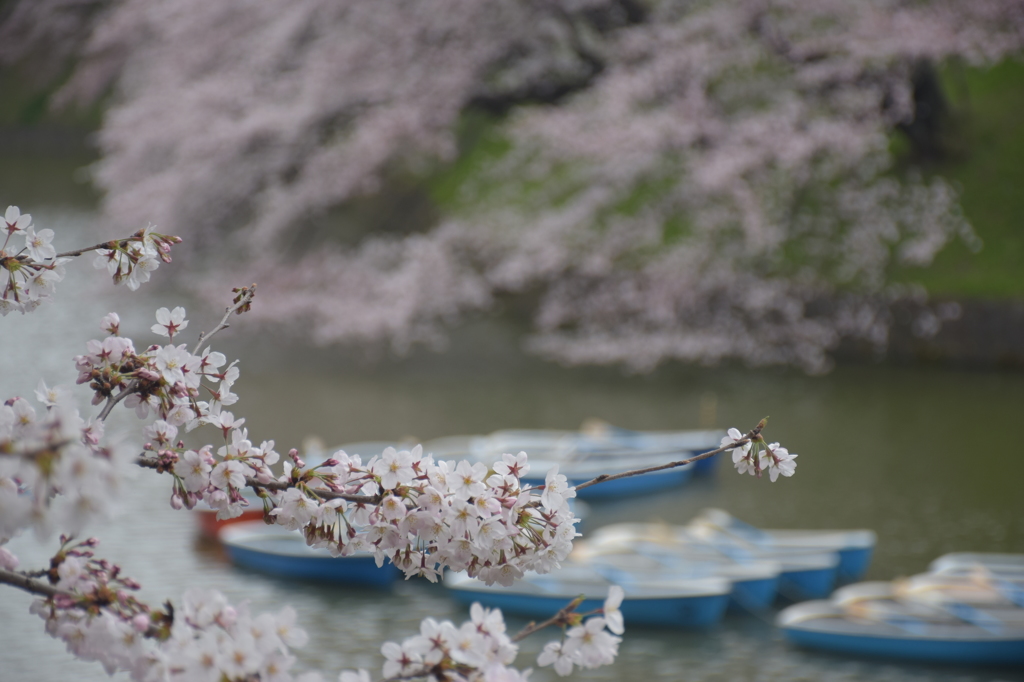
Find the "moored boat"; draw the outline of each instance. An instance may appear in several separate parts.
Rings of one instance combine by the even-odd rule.
[[[1024,665],[1024,627],[1013,622],[1006,623],[989,613],[987,621],[973,622],[948,613],[930,615],[915,605],[908,606],[891,600],[867,601],[854,609],[828,600],[816,600],[794,605],[780,612],[776,622],[787,639],[798,645],[841,653],[932,662],[980,665]]]
[[[688,526],[694,533],[711,541],[730,541],[741,546],[749,544],[762,550],[783,550],[833,551],[838,553],[840,561],[837,578],[840,583],[853,582],[862,578],[868,568],[877,539],[876,532],[867,529],[839,530],[761,529],[740,520],[721,509],[710,508],[702,511]]]
[[[308,547],[303,535],[296,531],[289,531],[277,526],[269,526],[262,522],[229,524],[220,530],[219,537],[231,561],[238,566],[275,576],[304,580],[384,587],[391,585],[400,573],[389,561],[379,568],[373,555],[368,553],[357,553],[350,556],[333,557],[327,549]]]
[[[448,573],[443,582],[457,600],[467,604],[478,602],[485,606],[500,608],[506,613],[513,613],[537,619],[547,619],[580,595],[586,597],[575,612],[582,613],[601,608],[612,583],[594,571],[569,567],[543,575],[531,573],[511,586],[488,585],[463,573]],[[649,626],[700,628],[712,626],[720,621],[728,605],[731,586],[725,578],[676,579],[622,584],[624,595],[620,607],[626,627]]]
[[[592,550],[586,541],[578,541],[569,558],[570,562],[588,566],[612,582],[623,585],[639,582],[653,582],[684,578],[688,579],[714,577],[727,579],[731,585],[729,608],[758,612],[768,609],[777,596],[782,566],[778,562],[759,561],[742,564],[726,559],[690,559],[674,554],[645,554],[633,551],[604,553]]]
[[[960,573],[981,570],[993,573],[1024,578],[1024,554],[958,552],[945,554],[932,561],[928,570],[933,573]]]
[[[793,601],[826,597],[835,587],[840,559],[837,552],[798,548],[766,548],[724,540],[714,541],[698,537],[686,527],[665,524],[623,523],[603,527],[591,534],[587,541],[597,552],[630,551],[651,556],[674,557],[680,561],[725,561],[741,564],[769,561],[780,564],[778,595]]]
[[[250,488],[243,488],[242,494],[249,504],[239,516],[225,519],[218,519],[218,511],[205,507],[205,502],[193,509],[192,513],[196,521],[197,528],[202,536],[210,540],[216,540],[220,531],[227,526],[239,523],[263,520],[264,512],[263,503]]]

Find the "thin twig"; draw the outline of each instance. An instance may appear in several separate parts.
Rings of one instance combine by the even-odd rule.
[[[61,590],[47,582],[34,579],[28,574],[0,569],[0,584],[7,584],[33,594],[50,598],[63,597],[70,601],[81,599],[87,595],[77,594]],[[142,634],[146,637],[160,639],[166,639],[167,635],[154,623],[150,623]]]
[[[114,406],[129,395],[137,390],[138,386],[138,380],[134,379],[116,396],[109,396],[107,402],[97,418],[100,422],[108,417]]]
[[[549,619],[538,624],[532,621],[528,624],[511,638],[511,642],[517,642],[538,631],[552,625],[566,622],[569,614],[574,612],[577,607],[583,602],[584,596],[578,597],[561,609]]]
[[[678,467],[711,457],[724,451],[734,449],[747,443],[756,441],[760,438],[760,434],[766,423],[764,418],[758,425],[742,438],[732,443],[687,459],[661,465],[614,474],[602,474],[593,479],[575,486],[577,491],[600,483]]]
[[[124,238],[122,239],[112,240],[93,246],[57,254],[54,258],[75,257],[82,255],[88,252],[102,249],[113,250],[119,242],[127,241],[131,238]]]
[[[238,301],[226,308],[225,313],[219,324],[210,331],[201,333],[192,352],[193,355],[197,355],[201,348],[201,346],[217,333],[230,326],[227,321],[231,315],[237,312],[245,306],[251,304],[255,294],[256,288],[255,282],[249,287],[245,288],[239,297]]]

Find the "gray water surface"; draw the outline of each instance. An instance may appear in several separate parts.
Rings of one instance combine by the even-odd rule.
[[[268,334],[238,325],[213,345],[242,360],[236,413],[245,416],[254,441],[273,437],[282,453],[313,434],[327,443],[488,432],[502,427],[573,428],[592,416],[635,429],[674,429],[712,425],[746,430],[770,415],[766,436],[799,454],[797,476],[774,483],[738,475],[723,463],[716,476],[674,491],[592,507],[589,528],[627,519],[684,522],[703,506],[719,506],[750,522],[766,527],[875,528],[880,539],[869,579],[885,579],[922,571],[933,557],[948,551],[1024,552],[1024,479],[1017,428],[1024,412],[1024,375],[878,366],[842,367],[824,377],[808,377],[794,371],[671,368],[647,377],[627,377],[614,370],[566,369],[523,356],[509,330],[499,322],[481,321],[457,333],[448,352],[364,365],[343,353],[279,344]],[[143,596],[153,602],[178,598],[189,585],[215,587],[257,612],[294,604],[312,641],[299,654],[301,666],[321,668],[334,680],[339,669],[362,666],[380,673],[380,643],[413,635],[424,616],[464,620],[466,612],[445,596],[444,588],[416,581],[399,583],[392,592],[294,583],[233,569],[217,547],[198,541],[190,514],[169,508],[170,482],[141,471],[116,520],[93,531],[103,542],[99,550],[144,585]],[[702,682],[734,680],[925,681],[1024,680],[1021,670],[956,668],[850,659],[788,647],[763,617],[737,615],[706,632],[629,629],[615,666],[578,675],[593,680],[663,679]],[[104,313],[117,309],[139,345],[159,340],[146,334],[156,307],[187,301],[157,281],[133,296],[115,291],[84,262],[58,291],[58,303],[31,316],[0,318],[2,397],[30,394],[41,376],[51,384],[74,382],[72,356],[83,351],[86,339],[99,337],[98,322]],[[0,682],[108,680],[99,665],[79,663],[42,632],[41,621],[28,614],[29,596],[0,585]],[[65,230],[70,247],[101,233],[89,211],[35,209],[37,226]],[[11,543],[26,569],[43,565],[56,545],[26,536]],[[546,639],[542,635],[525,642],[519,664],[527,668]],[[187,303],[196,333],[215,317]],[[110,427],[128,429],[136,422],[120,413]],[[556,679],[551,669],[540,669],[532,680]]]

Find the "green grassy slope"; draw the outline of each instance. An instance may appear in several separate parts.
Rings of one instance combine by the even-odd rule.
[[[944,249],[930,267],[898,272],[897,279],[920,282],[934,295],[997,299],[1024,298],[1024,62],[1009,61],[990,69],[950,68],[943,73],[945,89],[954,111],[951,134],[953,149],[949,158],[924,169],[926,175],[940,175],[958,187],[963,211],[984,244],[979,253],[973,253],[959,240]]]

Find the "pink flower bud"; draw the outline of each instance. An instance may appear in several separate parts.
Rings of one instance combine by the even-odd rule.
[[[144,367],[143,369],[138,370],[137,375],[139,378],[144,379],[148,381],[156,381],[160,379],[160,374]]]
[[[149,617],[145,614],[139,614],[133,617],[131,623],[134,630],[139,633],[144,633],[148,630],[150,623]]]
[[[183,501],[179,494],[176,492],[171,495],[170,502],[172,508],[176,510],[180,510],[183,506]]]

